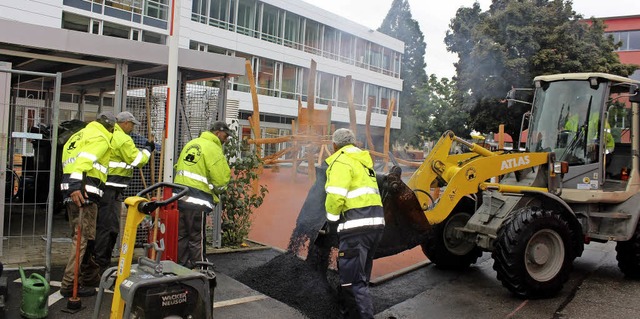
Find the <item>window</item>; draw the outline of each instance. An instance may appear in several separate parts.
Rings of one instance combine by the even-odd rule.
[[[342,32],[341,34],[340,47],[340,53],[341,61],[345,63],[353,64],[354,50],[354,37],[350,34]]]
[[[255,31],[257,30],[257,26],[256,11],[257,4],[255,0],[239,0],[238,4],[237,25],[237,32],[246,35],[253,37],[257,35]]]
[[[399,114],[400,101],[399,100],[399,92],[394,90],[391,90],[391,96],[394,101],[395,101],[393,113],[394,116],[398,116]]]
[[[207,18],[206,15],[207,0],[193,0],[192,3],[192,20],[201,23],[206,23]]]
[[[387,88],[380,88],[379,93],[380,91],[380,110],[381,108],[383,114],[387,114],[391,103],[391,93],[389,89]]]
[[[335,105],[333,91],[334,93],[334,77],[333,75],[321,72],[318,72],[318,76],[317,83],[318,87],[317,98],[317,102],[321,104],[327,104],[330,102]]]
[[[103,32],[102,34],[106,36],[110,36],[120,38],[129,39],[130,37],[130,30],[131,28],[124,26],[104,21],[103,24]]]
[[[141,13],[142,9],[142,0],[105,0],[105,5],[108,6],[122,10],[132,12],[139,14]]]
[[[356,110],[366,110],[367,106],[366,101],[364,96],[365,94],[365,85],[363,82],[357,81],[353,81],[353,85],[354,105]]]
[[[140,30],[138,29],[131,29],[131,35],[130,39],[135,41],[139,41],[140,39]]]
[[[301,36],[302,32],[301,23],[301,19],[299,16],[289,12],[286,12],[285,24],[284,31],[284,42],[285,46],[286,46],[298,49],[301,42]]]
[[[270,127],[261,128],[262,136],[266,138],[272,138],[289,135],[291,134],[291,130],[287,129],[274,128]],[[288,146],[286,142],[275,144],[265,144],[263,151],[263,156],[272,155],[284,149]],[[284,158],[284,155],[279,158],[282,159]]]
[[[331,27],[326,26],[324,27],[323,48],[323,56],[333,59],[337,60],[339,54],[338,49],[339,51],[339,32],[335,29]]]
[[[604,35],[609,35],[613,36],[615,42],[622,42],[622,46],[616,50],[619,51],[640,50],[640,29],[635,31],[624,31],[607,33]]]
[[[283,65],[282,78],[281,97],[289,99],[296,99],[296,81],[298,72],[298,68],[295,66],[290,64],[284,63]]]
[[[160,44],[166,44],[166,36],[161,34],[144,30],[142,32],[142,41],[145,42]]]
[[[209,14],[209,25],[210,25],[225,29],[229,29],[229,20],[231,6],[231,0],[211,0]]]
[[[379,87],[375,85],[369,84],[366,85],[367,89],[367,103],[370,103],[372,106],[372,112],[375,113],[381,113],[380,110],[380,105],[378,100],[379,94]]]
[[[89,32],[90,18],[65,12],[63,12],[62,17],[62,27],[63,29],[79,31],[84,32]]]
[[[394,53],[395,52],[385,47],[382,55],[382,59],[381,63],[382,71],[385,75],[393,75],[393,63],[392,65]]]
[[[146,0],[145,3],[146,4],[145,11],[145,15],[162,20],[167,21],[168,19],[168,0]]]
[[[396,52],[394,55],[394,75],[397,79],[398,78],[400,77],[401,69],[401,64],[402,56],[401,54]]]
[[[100,34],[102,33],[101,26],[102,25],[101,21],[97,20],[92,20],[91,29],[91,33],[96,34]]]
[[[234,79],[233,90],[245,92],[249,92],[250,91],[248,75],[244,75],[238,76],[238,77]],[[235,56],[238,57],[244,58],[248,60],[252,61],[252,65],[253,73],[255,74],[256,63],[256,59],[252,59],[252,57],[248,55],[240,53],[236,53]]]
[[[301,95],[301,100],[303,101],[307,101],[307,97],[309,78],[309,73],[310,73],[309,69],[303,68],[299,69],[301,70],[298,74],[298,80],[297,84],[298,86],[297,90]]]
[[[320,24],[314,21],[306,19],[305,24],[305,40],[304,42],[305,46],[304,51],[315,54],[319,54],[320,42],[320,28],[321,28]]]
[[[368,62],[370,66],[370,69],[376,72],[381,72],[380,67],[382,65],[382,61],[383,49],[380,45],[374,44],[371,43],[369,46],[369,50],[367,50],[368,54]]]
[[[629,32],[628,43],[628,50],[640,50],[640,30],[636,31],[631,31]]]
[[[275,7],[265,4],[263,4],[262,25],[262,39],[267,41],[276,43],[280,44],[282,40],[281,37],[281,25],[280,18],[282,14],[280,10]]]
[[[348,94],[350,94],[351,93],[346,86],[346,77],[340,77],[338,81],[338,105],[339,107],[348,108]]]
[[[257,90],[258,94],[264,95],[275,96],[274,92],[275,86],[275,70],[274,61],[270,59],[263,58],[259,58],[258,79]]]
[[[358,38],[356,40],[356,66],[366,68],[366,67],[368,63],[367,58],[367,52],[368,42],[365,40]]]

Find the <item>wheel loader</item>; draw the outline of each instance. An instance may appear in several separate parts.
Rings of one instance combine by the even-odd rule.
[[[523,117],[521,130],[526,139],[524,150],[517,145],[511,150],[492,151],[458,137],[451,131],[445,132],[424,161],[405,184],[401,179],[401,171],[395,166],[389,174],[379,174],[378,181],[385,211],[385,233],[376,253],[376,258],[387,256],[421,245],[423,252],[440,269],[463,269],[476,262],[484,251],[491,251],[497,276],[505,287],[518,297],[535,298],[551,296],[561,290],[571,271],[573,260],[581,255],[585,245],[592,241],[600,242],[617,241],[617,258],[620,270],[629,278],[640,278],[640,203],[639,144],[640,122],[638,111],[640,81],[603,73],[575,73],[539,76],[534,79],[535,88],[531,108]],[[329,240],[323,235],[324,213],[324,169],[318,168],[318,177],[299,215],[288,250],[299,252],[300,237],[316,244],[309,247],[310,254],[317,247],[335,246],[335,239]],[[461,146],[469,150],[465,153],[452,155],[451,149]],[[441,195],[434,199],[430,193],[432,188],[441,188]]]
[[[492,152],[460,139],[450,132],[445,133],[424,162],[407,183],[412,190],[423,190],[437,182],[445,189],[435,202],[422,191],[415,191],[428,221],[433,227],[422,247],[429,259],[441,268],[464,268],[475,262],[484,250],[491,252],[497,277],[505,287],[517,296],[525,298],[548,297],[559,291],[568,279],[573,260],[582,254],[584,245],[592,241],[599,242],[616,241],[618,266],[627,277],[640,278],[640,228],[638,222],[640,215],[640,177],[638,173],[639,131],[638,101],[640,81],[603,73],[577,73],[539,76],[534,79],[535,89],[530,112],[525,113],[522,124],[528,124],[526,146],[523,151],[502,151]],[[471,152],[458,155],[447,155],[453,141],[466,145]]]

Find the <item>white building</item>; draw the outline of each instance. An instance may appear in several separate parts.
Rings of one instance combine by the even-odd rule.
[[[316,107],[321,108],[331,101],[333,107],[332,122],[340,126],[348,125],[347,95],[344,89],[345,76],[352,75],[354,100],[358,125],[364,125],[366,105],[369,98],[374,103],[371,124],[375,135],[380,136],[386,121],[386,110],[393,98],[396,102],[391,127],[399,130],[398,99],[402,86],[400,67],[405,44],[400,41],[299,0],[181,0],[179,9],[180,21],[178,28],[181,66],[194,68],[205,59],[203,54],[186,53],[187,49],[216,53],[218,65],[208,66],[206,70],[223,69],[219,73],[230,75],[227,100],[238,103],[240,124],[247,125],[246,119],[253,112],[247,76],[233,76],[245,73],[237,70],[237,59],[225,61],[224,56],[241,57],[251,61],[258,89],[263,137],[290,133],[291,122],[297,115],[297,98],[306,101],[307,82],[311,60],[317,61]],[[142,74],[144,65],[134,66],[132,61],[145,62],[150,58],[156,63],[166,56],[172,0],[3,0],[0,5],[0,24],[19,30],[24,29],[25,23],[43,28],[27,29],[20,36],[0,35],[0,61],[18,51],[13,45],[74,53],[76,59],[83,60],[83,54],[110,56],[128,65],[128,72]],[[59,34],[71,35],[56,43],[50,43]],[[84,86],[76,86],[84,94],[91,95],[92,91]],[[234,70],[223,70],[232,60]],[[219,86],[219,80],[213,80],[208,85]],[[70,38],[79,39],[82,43],[70,43]]]

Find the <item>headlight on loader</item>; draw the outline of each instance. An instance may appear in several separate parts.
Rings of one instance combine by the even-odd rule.
[[[554,162],[553,165],[553,172],[556,174],[564,174],[568,172],[569,167],[568,162],[564,161],[559,161],[561,162]]]

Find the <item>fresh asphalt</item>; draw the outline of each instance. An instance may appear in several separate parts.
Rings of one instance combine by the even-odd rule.
[[[525,300],[516,298],[503,288],[495,277],[489,252],[485,253],[474,266],[463,272],[443,271],[431,264],[376,285],[371,288],[378,319],[403,318],[546,318],[554,319],[565,318],[587,319],[602,318],[640,318],[640,304],[636,301],[640,288],[640,282],[627,279],[618,271],[615,255],[615,243],[602,244],[594,243],[586,246],[582,257],[576,259],[571,277],[561,292],[548,298],[535,300]],[[209,260],[214,261],[218,285],[215,290],[214,318],[306,318],[294,308],[250,288],[234,279],[244,272],[265,263],[282,252],[271,249],[209,255]],[[49,318],[90,318],[94,310],[95,297],[82,298],[84,309],[74,315],[62,311],[66,306],[66,298],[59,298],[57,286],[51,288]],[[4,313],[4,318],[20,318],[21,284],[15,280],[19,278],[18,271],[5,271],[9,284],[9,294]],[[101,309],[99,318],[108,318],[111,298],[108,294]],[[59,279],[63,270],[59,267],[52,270],[52,280]]]

